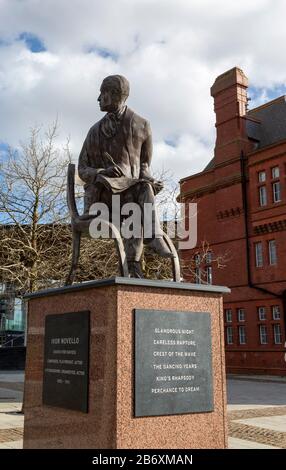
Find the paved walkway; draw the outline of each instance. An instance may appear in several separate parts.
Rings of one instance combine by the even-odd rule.
[[[229,439],[229,448],[236,449],[269,449],[286,448],[286,377],[256,376],[229,376],[227,381],[228,397],[228,417]]]
[[[286,448],[286,378],[265,376],[261,377],[253,376],[229,376],[227,381],[228,397],[229,449],[271,449]],[[0,449],[9,448],[22,448],[23,426],[24,417],[21,413],[24,375],[22,372],[0,372]]]
[[[0,372],[0,449],[21,449],[23,446],[23,432],[24,416],[20,413],[22,405],[24,375],[23,372]]]

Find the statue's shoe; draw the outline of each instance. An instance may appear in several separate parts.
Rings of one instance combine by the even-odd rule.
[[[161,238],[155,238],[151,240],[151,241],[147,243],[147,247],[151,248],[155,253],[164,258],[175,258],[175,256],[171,251],[164,240],[160,237]]]

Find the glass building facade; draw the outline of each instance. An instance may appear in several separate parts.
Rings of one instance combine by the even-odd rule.
[[[10,347],[22,345],[24,344],[25,318],[26,318],[25,313],[24,304],[21,298],[18,297],[13,284],[9,283],[0,283],[0,347]]]

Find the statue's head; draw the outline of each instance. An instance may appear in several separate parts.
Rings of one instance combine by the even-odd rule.
[[[99,103],[101,111],[113,112],[120,108],[125,102],[129,95],[130,86],[128,80],[124,77],[120,75],[112,75],[105,78],[102,83],[100,90],[100,94],[98,98]]]

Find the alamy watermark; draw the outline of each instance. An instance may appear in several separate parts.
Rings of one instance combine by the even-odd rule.
[[[153,203],[144,203],[143,207],[137,203],[131,202],[120,205],[120,195],[112,195],[111,209],[107,204],[100,202],[92,204],[88,213],[93,216],[89,228],[90,237],[97,239],[102,238],[117,238],[119,233],[123,239],[139,238],[150,239],[160,237],[163,229],[171,239],[178,239],[178,246],[179,250],[193,249],[197,243],[197,203],[180,204],[173,207],[173,213],[168,210],[168,218],[160,223]],[[113,227],[110,231],[110,221]]]

